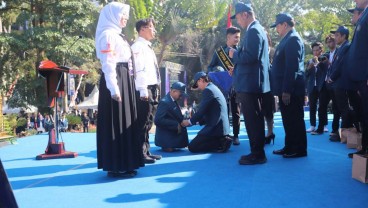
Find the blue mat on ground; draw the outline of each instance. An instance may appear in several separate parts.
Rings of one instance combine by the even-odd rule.
[[[352,160],[347,157],[348,153],[354,151],[347,149],[345,144],[333,143],[328,140],[328,133],[316,136],[308,135],[308,157],[295,159],[286,159],[272,154],[272,150],[282,148],[284,143],[284,132],[280,116],[277,112],[275,116],[275,131],[276,137],[275,144],[265,146],[268,162],[262,165],[246,166],[237,165],[240,156],[249,153],[249,143],[243,123],[241,129],[240,146],[232,146],[228,153],[220,154],[192,154],[186,149],[173,153],[162,152],[152,144],[152,153],[157,154],[162,154],[163,158],[155,163],[139,169],[137,177],[130,179],[112,179],[106,177],[106,173],[96,168],[96,142],[94,133],[62,133],[62,137],[66,145],[66,150],[78,152],[79,157],[70,159],[35,160],[36,156],[44,152],[49,138],[46,134],[31,136],[19,139],[17,145],[10,145],[0,148],[0,156],[6,170],[18,203],[19,207],[55,208],[62,207],[116,207],[141,208],[146,207],[153,208],[160,207],[185,208],[190,207],[211,208],[236,207],[335,207],[366,207],[368,203],[368,185],[352,179]],[[196,126],[189,128],[189,138],[193,138],[200,127]],[[150,135],[151,141],[155,140],[154,135]],[[309,121],[306,113],[307,129]]]

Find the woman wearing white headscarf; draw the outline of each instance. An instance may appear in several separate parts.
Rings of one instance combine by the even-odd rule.
[[[137,139],[137,113],[135,92],[134,79],[134,71],[132,67],[131,52],[130,46],[121,33],[122,29],[126,26],[129,15],[129,5],[116,2],[112,2],[105,6],[101,11],[98,22],[95,40],[96,40],[96,52],[102,66],[102,71],[99,89],[99,99],[97,123],[97,152],[98,168],[108,172],[108,176],[115,177],[134,177],[137,173],[136,169],[140,167],[144,166],[142,150],[142,142]]]

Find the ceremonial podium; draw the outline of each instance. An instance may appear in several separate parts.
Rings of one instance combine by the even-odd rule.
[[[62,97],[64,93],[64,86],[65,82],[64,77],[64,73],[77,74],[87,74],[87,71],[77,70],[73,70],[66,67],[56,65],[54,62],[47,60],[40,63],[38,71],[40,75],[46,79],[48,102],[48,107],[54,107],[55,111],[54,127],[49,131],[49,138],[47,147],[44,154],[41,154],[36,157],[37,160],[49,159],[66,158],[73,158],[79,155],[75,152],[66,151],[64,142],[60,142],[59,139],[60,134],[58,126],[58,98]]]

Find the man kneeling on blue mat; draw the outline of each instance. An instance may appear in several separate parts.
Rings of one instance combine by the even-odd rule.
[[[188,146],[188,136],[186,127],[180,126],[184,118],[182,114],[181,109],[177,102],[181,97],[186,96],[186,87],[184,83],[180,82],[176,82],[172,84],[172,85],[169,93],[159,102],[157,110],[155,117],[154,122],[156,126],[155,141],[155,145],[162,148],[163,151],[168,152],[174,152],[180,148],[184,148]]]
[[[192,88],[202,90],[202,98],[197,112],[189,119],[182,122],[182,126],[188,126],[198,124],[205,125],[198,133],[196,137],[189,143],[188,147],[189,151],[194,153],[203,152],[227,152],[231,146],[232,140],[229,136],[230,130],[226,101],[220,89],[210,81],[206,73],[202,72],[197,72],[194,77],[194,83]]]

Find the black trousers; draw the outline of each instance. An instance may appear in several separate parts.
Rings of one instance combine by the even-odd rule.
[[[358,124],[361,120],[359,115],[361,115],[361,99],[357,91],[355,90],[334,89],[336,90],[334,90],[337,106],[338,108],[341,113],[341,117],[342,121],[341,124],[341,128],[348,128],[353,127],[353,124],[358,127]]]
[[[367,81],[361,81],[363,82],[359,82],[358,89],[359,93],[361,97],[362,117],[362,149],[368,151],[368,86]]]
[[[240,105],[241,104],[237,103],[236,93],[235,92],[231,92],[230,95],[228,106],[230,105],[231,113],[232,117],[232,121],[233,133],[234,137],[238,137],[240,129]]]
[[[318,102],[319,94],[318,88],[315,86],[312,91],[313,92],[308,92],[309,107],[310,121],[310,125],[312,126],[316,126],[316,120],[317,106]],[[322,118],[319,118],[319,122],[320,120]]]
[[[304,96],[295,95],[291,94],[290,102],[289,105],[285,105],[282,100],[282,96],[278,96],[279,98],[279,104],[281,112],[283,124],[285,132],[285,147],[286,152],[291,153],[303,153],[307,151],[307,138],[304,120],[304,110],[303,106],[304,104]]]
[[[145,157],[150,154],[149,149],[150,151],[149,136],[149,132],[153,125],[154,120],[154,116],[157,110],[157,107],[159,99],[160,91],[158,86],[156,85],[152,85],[148,86],[148,101],[144,101],[140,99],[140,96],[139,91],[136,91],[137,103],[137,112],[139,129],[139,133],[138,133],[140,141],[144,142],[143,143],[143,156]]]
[[[88,125],[83,125],[83,132],[86,133],[87,132],[88,134],[89,130]]]
[[[18,207],[12,188],[10,184],[6,173],[2,163],[1,158],[0,161],[0,203],[0,207],[12,207],[16,208]]]
[[[319,120],[318,130],[323,131],[324,127],[324,126],[328,124],[328,115],[327,108],[328,110],[328,105],[332,99],[332,111],[333,115],[332,128],[332,132],[337,133],[338,131],[339,126],[339,122],[341,115],[341,114],[337,105],[337,102],[335,96],[334,90],[326,87],[326,85],[324,85],[321,90],[320,92],[319,99],[319,104],[318,113],[320,121]]]
[[[263,99],[264,93],[237,93],[238,100],[240,101],[241,107],[242,112],[244,116],[245,125],[247,132],[250,144],[251,154],[253,154],[257,157],[265,157],[264,147],[265,143],[265,130],[264,132],[265,126],[264,115],[262,111],[262,107],[264,104]]]
[[[225,137],[223,136],[218,137],[212,136],[198,135],[189,143],[188,148],[188,150],[193,153],[208,152],[212,152],[217,150],[221,145],[221,139]]]

